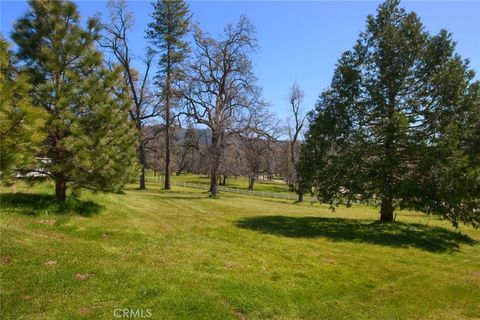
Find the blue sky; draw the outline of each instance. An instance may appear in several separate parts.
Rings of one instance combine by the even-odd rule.
[[[255,65],[255,71],[264,90],[264,97],[271,105],[271,110],[284,119],[288,113],[287,90],[295,80],[305,91],[304,107],[308,110],[312,109],[320,92],[328,86],[337,60],[342,52],[352,47],[360,32],[364,29],[367,15],[375,12],[380,1],[189,1],[194,21],[199,22],[201,28],[215,36],[221,33],[225,24],[236,22],[241,14],[246,14],[256,27],[260,48],[253,58]],[[480,64],[480,1],[404,1],[401,5],[408,10],[416,11],[429,32],[436,33],[442,28],[449,30],[457,43],[457,51],[465,58],[469,58],[479,80]],[[131,35],[131,42],[137,55],[142,55],[147,42],[144,38],[146,26],[151,19],[149,15],[152,10],[150,1],[130,1],[129,5],[135,16],[136,22],[135,29]],[[8,1],[0,0],[0,25],[2,34],[9,37],[13,22],[28,9],[26,1]],[[83,18],[106,10],[106,1],[75,1],[79,7]]]

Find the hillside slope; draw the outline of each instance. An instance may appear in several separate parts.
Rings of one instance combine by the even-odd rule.
[[[22,185],[1,189],[1,319],[113,319],[114,309],[151,309],[152,319],[443,319],[467,319],[480,317],[480,244],[480,231],[462,227],[462,232],[469,236],[460,235],[447,224],[414,212],[399,212],[396,225],[383,225],[376,223],[378,209],[362,206],[339,208],[334,214],[324,206],[228,194],[214,200],[199,190],[176,187],[170,192],[160,191],[158,184],[145,191],[127,190],[125,194],[101,194],[83,193],[81,201],[71,202],[58,213],[58,208],[51,203],[50,186],[44,184],[33,188]]]

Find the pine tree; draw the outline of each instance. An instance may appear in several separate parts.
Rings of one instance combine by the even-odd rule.
[[[159,62],[159,70],[157,74],[157,79],[162,91],[162,98],[164,102],[165,116],[165,189],[170,190],[170,157],[171,153],[170,132],[172,120],[172,107],[179,98],[178,86],[178,82],[184,78],[184,69],[182,65],[188,51],[188,43],[185,38],[190,28],[190,17],[188,5],[184,0],[158,0],[154,5],[153,22],[149,24],[149,28],[147,32],[147,36],[155,46],[156,51],[161,54]]]
[[[42,130],[43,128],[45,115],[40,108],[34,107],[28,94],[30,87],[25,76],[17,71],[9,50],[9,43],[0,35],[0,131],[1,135],[0,154],[0,167],[2,182],[9,183],[13,172],[27,166],[31,167],[35,160],[35,155],[39,150],[45,135]]]
[[[449,33],[443,30],[437,35],[428,35],[416,14],[400,8],[398,0],[388,0],[378,7],[377,15],[368,17],[366,31],[362,33],[354,48],[344,53],[337,65],[330,88],[322,94],[314,112],[310,116],[310,126],[302,152],[302,160],[298,167],[305,188],[312,188],[317,191],[320,199],[333,205],[354,199],[378,197],[381,204],[380,221],[393,221],[395,208],[409,208],[440,215],[456,224],[460,221],[476,225],[480,223],[479,207],[480,181],[480,170],[478,162],[478,153],[473,146],[479,118],[479,83],[473,81],[474,73],[468,66],[468,62],[455,53],[455,45]]]
[[[95,42],[98,38],[98,22],[93,19],[88,20],[86,29],[82,28],[76,4],[68,1],[29,1],[30,11],[15,23],[12,39],[18,44],[18,56],[23,62],[23,71],[27,74],[32,85],[31,96],[34,104],[42,107],[47,112],[46,127],[47,138],[41,154],[52,160],[47,165],[46,171],[51,178],[55,180],[57,202],[65,202],[67,187],[76,190],[83,188],[106,191],[117,191],[136,174],[135,128],[127,116],[130,105],[129,98],[119,69],[110,71],[103,65],[101,53],[95,48]]]

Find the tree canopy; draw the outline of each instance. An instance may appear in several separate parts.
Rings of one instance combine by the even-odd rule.
[[[479,226],[480,176],[478,140],[480,107],[480,86],[466,60],[462,59],[455,51],[455,43],[449,33],[444,29],[434,36],[426,32],[420,20],[414,12],[408,12],[401,8],[398,0],[388,0],[380,5],[375,16],[368,16],[366,28],[353,48],[343,54],[337,64],[330,87],[321,94],[315,109],[310,115],[310,125],[302,151],[301,163],[297,166],[305,188],[309,188],[318,194],[320,200],[334,205],[374,197],[380,200],[381,221],[393,221],[395,208],[408,208],[437,214],[457,225],[459,221]]]
[[[34,156],[40,149],[41,143],[45,137],[43,130],[45,115],[40,108],[34,106],[28,93],[31,88],[25,75],[18,72],[9,49],[9,43],[2,37],[0,37],[0,131],[1,135],[0,154],[0,168],[2,181],[8,183],[15,169],[31,165],[36,161]]]
[[[199,124],[208,127],[211,132],[210,147],[210,191],[214,197],[217,193],[219,169],[223,159],[224,151],[227,146],[227,136],[232,133],[244,130],[255,111],[265,105],[261,98],[261,89],[257,85],[257,80],[253,71],[253,66],[250,55],[257,47],[254,25],[243,15],[236,24],[228,24],[225,28],[221,39],[216,39],[201,31],[197,25],[194,34],[194,41],[196,46],[190,66],[190,77],[185,89],[184,98],[187,104],[187,116]]]
[[[172,107],[178,105],[178,101],[181,96],[179,92],[179,82],[185,79],[185,67],[184,62],[189,49],[189,45],[185,38],[190,30],[190,16],[188,4],[183,0],[159,0],[153,4],[154,8],[153,17],[154,21],[150,23],[147,32],[147,36],[155,46],[155,50],[160,53],[160,57],[158,65],[157,80],[161,90],[162,101],[164,106],[165,130],[165,189],[170,190],[170,158],[171,154],[170,145],[170,129],[172,122]]]
[[[136,132],[133,123],[127,118],[131,103],[126,90],[120,69],[109,70],[104,66],[101,52],[94,46],[99,37],[99,25],[97,20],[89,19],[86,24],[86,29],[82,28],[79,14],[76,5],[69,1],[29,1],[30,11],[15,23],[12,37],[18,46],[18,56],[23,62],[22,69],[32,86],[30,92],[33,104],[43,109],[46,113],[45,133],[47,135],[39,154],[51,160],[44,165],[43,172],[55,180],[57,201],[64,202],[68,186],[75,190],[81,187],[95,190],[118,191],[137,171],[135,151]]]

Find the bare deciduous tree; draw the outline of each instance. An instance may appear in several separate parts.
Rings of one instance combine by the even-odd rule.
[[[220,185],[226,185],[227,178],[232,177],[236,178],[246,173],[246,169],[245,156],[243,151],[242,146],[238,137],[231,135],[227,142],[227,147],[224,151],[224,157],[219,169],[219,173],[222,177],[218,180]]]
[[[260,174],[265,174],[271,171],[271,164],[274,160],[274,143],[280,127],[274,116],[267,110],[265,105],[259,105],[251,114],[248,121],[248,125],[244,129],[239,135],[244,152],[247,166],[247,174],[249,178],[249,190],[253,190],[254,184]]]
[[[298,188],[298,176],[296,173],[296,167],[300,154],[300,149],[298,144],[298,140],[304,127],[306,115],[301,106],[304,98],[304,92],[297,83],[294,83],[290,89],[289,94],[289,98],[291,117],[288,122],[288,131],[290,142],[289,148],[290,154],[290,164],[288,167],[288,175],[286,178],[288,183],[295,189],[298,194],[298,200],[299,202],[303,201],[303,191]],[[291,121],[293,121],[293,125],[291,125]]]
[[[191,66],[191,78],[186,90],[185,98],[187,102],[187,115],[198,123],[207,127],[211,130],[210,153],[211,158],[210,167],[211,182],[210,189],[212,196],[217,196],[219,170],[226,144],[226,138],[229,133],[240,130],[250,111],[258,105],[261,92],[256,83],[256,78],[253,72],[252,64],[249,54],[255,50],[256,46],[255,31],[254,27],[246,17],[242,16],[236,25],[227,25],[224,30],[223,38],[216,40],[195,26],[194,40],[196,48]]]
[[[152,50],[148,49],[142,61],[144,69],[142,76],[132,65],[135,59],[128,42],[128,32],[133,28],[134,22],[134,18],[132,12],[128,10],[126,1],[122,0],[116,1],[112,0],[108,2],[109,13],[108,22],[104,21],[102,27],[105,33],[100,42],[101,46],[114,57],[116,64],[120,64],[123,68],[125,81],[130,92],[129,93],[133,102],[133,107],[130,111],[130,116],[135,122],[139,135],[138,148],[137,146],[139,160],[141,164],[141,172],[139,184],[140,189],[145,189],[145,173],[146,165],[145,150],[146,138],[143,134],[142,128],[146,122],[159,114],[160,104],[154,102],[153,94],[149,89],[149,74],[154,55]]]
[[[199,136],[196,131],[195,127],[190,124],[186,130],[183,140],[179,149],[178,155],[177,157],[178,165],[176,169],[176,176],[180,175],[184,170],[188,171],[192,169],[195,161],[195,154],[199,152],[200,148]]]

